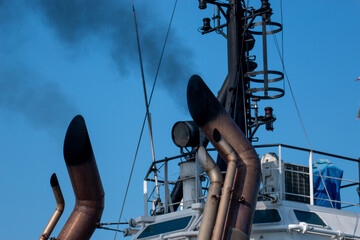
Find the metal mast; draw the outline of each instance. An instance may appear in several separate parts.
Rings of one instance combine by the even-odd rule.
[[[217,10],[217,14],[213,16],[214,27],[211,27],[209,18],[203,19],[204,24],[201,29],[203,34],[215,31],[227,38],[228,68],[228,75],[219,94],[218,98],[226,110],[250,142],[258,139],[253,137],[260,125],[266,125],[266,129],[272,131],[275,118],[272,114],[272,107],[265,107],[265,116],[258,116],[258,101],[263,100],[281,98],[284,94],[284,89],[270,85],[283,79],[283,72],[268,70],[267,53],[267,36],[278,32],[282,30],[281,24],[271,22],[270,18],[273,13],[268,0],[261,0],[261,7],[256,10],[245,5],[245,0],[228,0],[228,4],[212,0],[199,0],[199,8],[205,10],[207,3],[215,4]],[[246,239],[237,229],[247,229],[244,235],[249,235],[251,227],[251,222],[243,222],[243,219],[236,214],[241,207],[241,198],[234,193],[241,188],[247,188],[250,186],[243,186],[241,182],[234,182],[233,191],[229,204],[230,211],[228,211],[225,222],[221,239]],[[258,71],[254,71],[257,67],[255,56],[250,55],[249,51],[254,47],[255,39],[252,35],[258,35],[262,37],[263,62],[262,63],[262,69]],[[227,167],[225,162],[219,155],[217,163],[222,171]],[[220,24],[221,13],[226,20],[226,24]],[[222,30],[227,27],[226,35]],[[276,77],[270,79],[269,74]],[[256,86],[251,88],[250,83]],[[227,8],[226,12],[222,8]],[[255,19],[260,19],[256,23]],[[260,30],[256,31],[257,26]],[[271,30],[267,30],[269,26]]]
[[[228,75],[227,77],[228,85],[224,107],[247,138],[247,123],[246,108],[245,83],[243,79],[244,59],[245,56],[244,51],[244,36],[243,31],[244,25],[244,11],[239,0],[229,0],[229,6],[227,12],[227,36],[228,70]],[[238,211],[233,208],[239,208],[239,205],[234,196],[231,196],[229,204],[231,211],[227,213],[224,225],[222,239],[229,239],[231,236],[231,229],[235,227],[236,221],[236,216],[234,213]],[[218,163],[223,169],[225,161],[218,154]]]
[[[227,23],[228,69],[228,87],[224,107],[232,117],[244,134],[247,135],[246,107],[245,84],[243,80],[243,74],[245,54],[244,47],[244,36],[243,32],[244,20],[244,10],[241,5],[239,0],[230,0],[227,15]]]
[[[228,75],[218,97],[220,101],[242,131],[246,135],[250,142],[258,140],[253,136],[260,125],[266,125],[266,130],[273,131],[272,123],[276,120],[272,113],[272,108],[266,107],[264,116],[258,116],[258,101],[263,100],[274,99],[282,97],[285,93],[282,87],[274,87],[274,83],[281,81],[285,77],[281,71],[268,70],[267,51],[267,36],[282,31],[282,25],[271,21],[272,10],[268,0],[261,0],[261,7],[255,10],[253,7],[245,6],[245,0],[228,0],[228,4],[212,0],[199,0],[199,9],[205,9],[208,3],[214,4],[218,10],[214,12],[213,20],[214,26],[210,25],[210,18],[203,18],[204,24],[201,30],[202,34],[216,32],[227,38],[228,68]],[[253,35],[257,35],[261,37],[262,49],[262,70],[254,71],[258,66],[255,61],[257,57],[250,54],[250,50],[254,47],[255,39]],[[226,19],[226,23],[222,25],[220,20],[222,16]],[[222,30],[227,27],[226,35]],[[258,22],[254,21],[258,18]]]

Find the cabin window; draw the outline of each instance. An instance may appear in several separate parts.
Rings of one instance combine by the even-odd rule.
[[[192,217],[193,216],[187,216],[189,217],[185,217],[168,221],[154,224],[147,226],[139,236],[138,239],[140,239],[165,233],[181,230],[187,227]]]
[[[303,211],[298,210],[294,210],[295,215],[299,222],[305,222],[311,224],[323,226],[327,226],[326,225],[324,222],[316,213]]]
[[[253,224],[269,223],[280,222],[281,220],[281,218],[277,210],[275,209],[270,209],[266,210],[256,210],[254,215]]]

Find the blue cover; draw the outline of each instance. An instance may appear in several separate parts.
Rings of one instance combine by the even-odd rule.
[[[324,159],[317,160],[317,164],[313,163],[313,174],[320,175],[319,172],[320,171],[331,199],[334,200],[339,201],[341,200],[340,195],[340,190],[341,180],[332,179],[324,177],[325,176],[335,177],[338,178],[342,178],[343,174],[343,170],[340,169],[335,166],[328,160]],[[330,204],[329,198],[327,194],[320,176],[315,176],[313,176],[314,184],[314,204],[320,206],[331,207],[331,202]],[[333,206],[338,209],[341,209],[341,203],[333,202]],[[315,199],[317,198],[326,199],[326,200]]]

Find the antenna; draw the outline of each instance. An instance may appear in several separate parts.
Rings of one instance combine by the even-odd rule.
[[[146,108],[146,112],[149,130],[150,139],[152,155],[152,161],[155,162],[155,153],[154,148],[152,131],[151,116],[149,110],[149,105],[146,88],[144,72],[143,65],[139,35],[137,25],[134,3],[133,4],[133,14],[135,26],[137,41],[137,43],[139,58],[141,70],[142,80],[144,95],[145,104]],[[157,170],[155,165],[153,165],[153,169],[155,181],[157,198],[154,202],[153,207],[155,210],[155,205],[160,202],[160,194],[159,190],[158,181]]]

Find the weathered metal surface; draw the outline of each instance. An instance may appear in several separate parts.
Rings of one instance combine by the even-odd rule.
[[[189,110],[193,119],[212,143],[224,160],[226,160],[227,155],[214,138],[214,130],[216,129],[230,146],[231,146],[238,155],[241,160],[237,168],[234,183],[234,187],[230,199],[230,203],[225,224],[223,239],[227,239],[228,231],[230,227],[234,227],[248,236],[250,234],[255,207],[256,206],[257,196],[260,184],[260,176],[261,172],[259,159],[253,147],[243,133],[222,106],[199,76],[193,75],[189,81],[187,91],[187,98]]]
[[[57,177],[55,173],[53,173],[51,177],[50,182],[53,192],[56,202],[57,203],[56,208],[53,214],[43,232],[39,240],[47,240],[50,236],[57,223],[61,216],[64,210],[65,206],[65,204],[61,189],[60,188]]]
[[[219,203],[221,190],[223,182],[223,178],[221,173],[218,167],[214,161],[209,154],[208,154],[203,146],[201,146],[198,151],[198,159],[200,164],[207,174],[209,176],[210,182],[207,198],[204,210],[200,228],[198,236],[198,240],[207,240],[211,239],[215,222],[218,210]]]
[[[59,240],[85,240],[90,238],[95,230],[97,223],[99,223],[101,218],[104,206],[104,192],[90,141],[85,122],[82,116],[78,115],[73,119],[68,128],[65,139],[64,146],[64,157],[75,194],[76,200],[75,206],[73,211],[57,238]]]
[[[219,132],[215,129],[213,133],[213,138],[214,140],[222,150],[224,154],[221,156],[226,156],[227,168],[225,179],[222,191],[221,199],[216,221],[214,232],[214,239],[221,239],[224,232],[225,221],[226,219],[227,213],[229,209],[229,202],[234,186],[233,187],[237,167],[240,162],[239,156],[234,150],[223,138]]]

